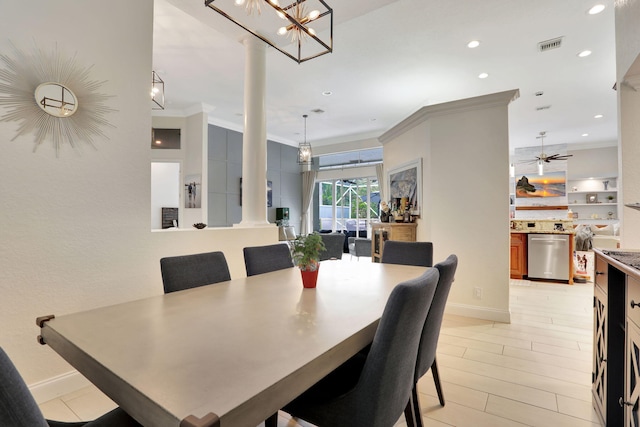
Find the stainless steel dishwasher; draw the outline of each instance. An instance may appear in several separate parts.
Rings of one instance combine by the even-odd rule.
[[[571,235],[565,234],[535,234],[533,233],[528,235],[528,277],[533,278],[555,280],[570,280],[569,261],[571,255],[569,251]]]

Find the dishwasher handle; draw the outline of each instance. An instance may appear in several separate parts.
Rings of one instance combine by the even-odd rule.
[[[540,237],[533,237],[532,235],[531,240],[534,241],[565,241],[568,239],[561,237],[550,236]]]

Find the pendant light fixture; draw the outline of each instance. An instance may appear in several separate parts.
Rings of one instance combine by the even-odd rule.
[[[307,142],[306,136],[307,126],[307,119],[308,115],[303,115],[304,121],[304,142],[299,143],[298,152],[298,163],[302,165],[309,165],[313,164],[312,151],[311,144]]]
[[[323,0],[257,0],[205,0],[204,5],[208,7],[298,63],[301,63],[331,52],[333,48],[333,9]]]
[[[155,71],[152,71],[152,83],[151,94],[150,92],[152,103],[153,101],[152,108],[154,110],[164,110],[165,97],[164,92],[164,82]]]
[[[540,132],[539,133],[539,137],[538,137],[541,141],[541,153],[538,159],[537,163],[538,175],[541,176],[544,174],[544,162],[547,157],[545,153],[544,152],[544,138],[546,134],[546,132],[542,131]]]

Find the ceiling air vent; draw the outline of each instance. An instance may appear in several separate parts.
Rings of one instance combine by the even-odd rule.
[[[538,111],[549,110],[551,107],[551,105],[544,105],[546,106],[542,106],[536,107],[536,111]]]
[[[550,50],[561,47],[563,37],[558,37],[556,38],[544,41],[538,43],[538,49],[540,52],[544,52]]]
[[[311,112],[318,114],[321,114],[325,112],[324,110],[318,108],[316,109],[311,110]]]

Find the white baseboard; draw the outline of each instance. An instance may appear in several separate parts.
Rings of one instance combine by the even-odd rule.
[[[503,310],[491,308],[476,306],[462,304],[448,303],[446,306],[445,313],[455,315],[499,322],[506,323],[511,323],[510,318],[510,309]]]
[[[30,384],[29,388],[34,398],[38,404],[40,404],[91,385],[89,381],[77,371],[72,371],[31,385]]]

